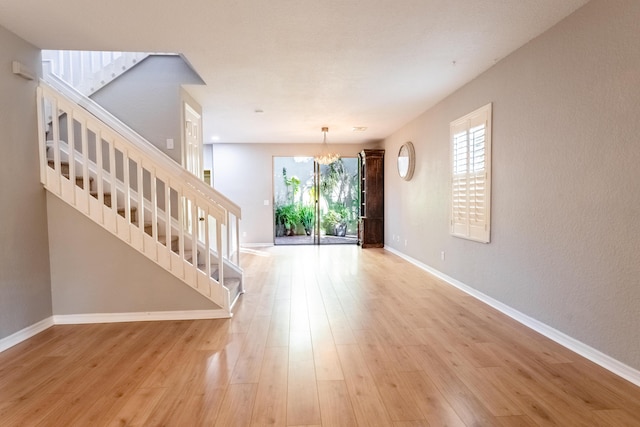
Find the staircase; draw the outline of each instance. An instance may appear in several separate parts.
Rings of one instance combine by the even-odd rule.
[[[239,223],[241,212],[239,207],[189,172],[84,95],[74,90],[53,75],[48,75],[47,82],[41,81],[37,91],[41,180],[45,188],[216,304],[230,317],[234,303],[243,292],[243,275],[239,263]]]

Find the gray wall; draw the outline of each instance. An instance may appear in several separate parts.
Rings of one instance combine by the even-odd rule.
[[[185,62],[181,57],[173,55],[165,56],[154,55],[147,58],[90,97],[178,163],[182,165],[182,110],[182,101],[186,96],[181,88],[181,84],[203,84],[201,80]],[[166,139],[174,139],[174,149],[167,149]]]
[[[196,310],[210,310],[220,308],[138,252],[53,195],[48,194],[47,198],[51,263],[51,286],[53,297],[53,311],[54,315],[142,312]]]
[[[322,151],[322,144],[231,144],[215,143],[213,147],[213,173],[215,188],[240,206],[242,210],[242,219],[240,224],[241,244],[273,243],[273,194],[272,190],[273,176],[273,157],[284,156],[312,156]],[[372,148],[374,145],[348,145],[330,144],[330,148],[344,156],[355,157],[364,148]],[[264,200],[268,200],[269,204],[264,206]]]
[[[11,74],[11,61],[17,60],[24,64],[35,74],[40,71],[40,51],[0,26],[0,109],[0,151],[4,160],[0,169],[0,337],[1,339],[51,316],[52,312],[49,267],[45,191],[39,181],[39,166],[37,146],[37,127],[35,93],[37,83]]]
[[[640,40],[638,28],[640,1],[614,1],[594,0],[389,137],[386,141],[386,244],[492,297],[635,368],[640,370],[640,192],[638,188],[640,181]],[[493,102],[493,161],[492,240],[490,244],[475,243],[449,236],[449,122],[489,102]],[[403,142],[410,140],[415,144],[417,160],[415,174],[411,182],[401,181],[396,174],[395,155]],[[446,251],[445,261],[440,260],[440,251]]]

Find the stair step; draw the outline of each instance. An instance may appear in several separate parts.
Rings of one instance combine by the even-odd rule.
[[[111,207],[111,193],[105,193],[103,194],[104,198],[104,204],[109,207]],[[93,197],[97,199],[98,197],[98,192],[96,191],[91,191],[90,194]]]
[[[77,176],[75,177],[76,185],[79,187],[83,189],[84,189],[84,180],[82,176]],[[91,177],[89,177],[89,188],[91,188],[93,182],[93,178]],[[66,174],[62,174],[65,178],[69,179],[69,175],[68,173]]]
[[[69,179],[69,162],[60,162],[60,172],[65,178]],[[76,185],[81,188],[84,188],[84,179],[80,176],[76,176]],[[48,160],[47,163],[51,168],[55,167],[55,162],[52,160]],[[89,188],[91,188],[91,184],[93,181],[93,177],[89,177]]]
[[[84,180],[82,176],[77,176],[75,177],[76,185],[79,187],[83,189],[84,189]],[[91,188],[93,180],[93,178],[91,177],[89,177],[89,188]],[[69,177],[68,172],[67,174],[63,174],[64,177],[65,175],[65,178],[69,179]]]
[[[131,222],[135,224],[136,222],[137,224],[137,207],[132,207],[130,210],[131,218]],[[120,216],[125,217],[125,210],[124,208],[120,208],[116,210],[118,211],[117,212]]]
[[[171,239],[171,250],[176,252],[179,248],[179,237],[177,236],[172,236]],[[166,243],[167,236],[165,235],[161,235],[163,236],[158,236],[158,241],[164,245],[166,246],[167,242]]]
[[[218,280],[219,269],[218,268],[218,264],[212,263],[211,266],[211,272],[212,270],[211,277],[214,278],[216,280]],[[198,263],[198,268],[204,271],[206,267],[206,265],[202,263]]]
[[[229,290],[231,302],[233,302],[237,296],[241,293],[241,280],[238,278],[225,278],[224,282],[224,286]]]
[[[69,179],[69,162],[60,162],[60,172],[65,178]],[[82,176],[76,176],[75,181],[76,179],[76,185],[84,189],[84,180]],[[52,160],[48,160],[48,165],[53,168],[55,167],[55,162]],[[89,188],[91,188],[91,184],[94,180],[93,177],[89,177]]]
[[[172,235],[171,240],[171,250],[175,252],[179,251],[179,236]],[[145,223],[144,229],[145,233],[151,236],[152,234],[152,227],[153,227],[151,223]],[[166,246],[166,235],[160,234],[158,236],[158,241],[162,244]],[[165,231],[159,229],[158,232]]]
[[[67,162],[62,162],[61,160],[60,165],[61,173],[64,175],[68,178],[69,174],[69,163]],[[48,160],[48,165],[52,168],[54,168],[55,163],[54,160]]]
[[[167,237],[166,235],[159,235],[158,237],[158,241],[163,244],[166,245]],[[179,240],[178,236],[172,236],[171,239],[172,244],[177,243]]]
[[[193,252],[194,251],[185,249],[184,252],[184,256],[185,260],[191,262],[193,258]]]

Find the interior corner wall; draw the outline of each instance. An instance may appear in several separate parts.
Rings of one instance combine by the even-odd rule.
[[[459,281],[634,368],[640,370],[640,220],[640,147],[638,141],[640,126],[640,39],[637,32],[640,3],[634,0],[616,1],[593,0],[545,33],[535,39],[386,139],[384,145],[388,153],[396,153],[403,142],[412,140],[416,154],[416,171],[411,182],[398,179],[394,155],[386,156],[385,208],[385,244]],[[449,236],[450,175],[449,122],[493,101],[491,243],[483,244]]]
[[[37,80],[27,80],[12,73],[12,61],[16,60],[20,62],[35,75],[39,75],[41,67],[40,50],[26,42],[4,28],[0,27],[0,97],[0,150],[3,161],[0,170],[0,290],[0,339],[19,331],[51,316],[52,312],[50,283],[45,191],[40,182],[39,169],[36,104],[35,99]]]
[[[213,181],[216,189],[239,205],[242,210],[242,218],[240,224],[240,240],[242,245],[259,244],[274,244],[273,190],[273,157],[299,156],[312,157],[323,149],[321,144],[276,144],[268,143],[238,144],[214,143],[213,148]],[[331,148],[336,151],[344,157],[356,157],[363,148],[372,148],[368,145],[356,144],[331,144]]]
[[[174,55],[151,55],[92,95],[91,98],[178,163],[182,165],[182,100],[183,93],[182,84],[203,84],[201,80],[181,57]],[[173,139],[174,149],[167,149],[167,139]]]
[[[47,199],[51,261],[51,284],[54,315],[161,312],[167,311],[212,310],[220,308],[137,251],[52,194],[47,194]]]

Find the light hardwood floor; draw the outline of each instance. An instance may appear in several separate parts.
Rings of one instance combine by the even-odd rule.
[[[0,426],[51,426],[397,426],[640,426],[640,389],[530,330],[384,250],[359,248],[355,246],[281,247],[258,249],[242,255],[247,289],[232,319],[56,326],[0,354]]]

